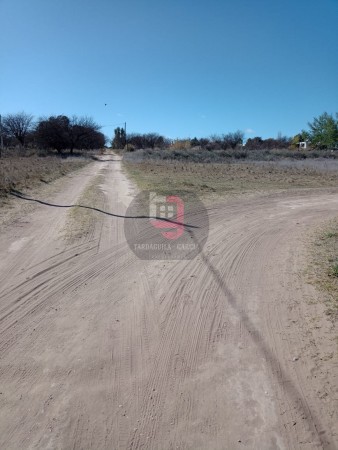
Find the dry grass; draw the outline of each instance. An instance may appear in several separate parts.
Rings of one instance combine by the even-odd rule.
[[[176,191],[194,192],[205,199],[250,192],[279,190],[283,189],[333,187],[338,187],[338,170],[317,170],[313,167],[297,165],[284,165],[273,163],[224,163],[220,164],[204,163],[188,163],[173,161],[162,161],[149,160],[138,162],[124,161],[124,167],[142,190],[152,189],[159,193],[167,193],[171,190]]]
[[[207,203],[231,195],[271,192],[280,190],[314,188],[338,188],[338,168],[334,161],[329,167],[321,161],[311,160],[305,163],[298,161],[284,161],[269,163],[256,162],[224,163],[219,164],[205,163],[187,163],[176,161],[145,160],[138,162],[124,161],[124,168],[137,184],[141,190],[153,190],[160,194],[167,194],[171,192],[193,192],[201,197]],[[327,313],[333,318],[338,318],[338,219],[331,222],[317,233],[313,247],[310,267],[308,271],[309,279],[317,285],[324,294],[327,305]]]
[[[74,207],[69,210],[66,224],[62,234],[66,242],[70,244],[79,239],[85,239],[94,232],[94,229],[99,220],[97,214],[89,207],[94,207],[99,208],[103,206],[104,198],[103,194],[99,186],[103,181],[104,177],[98,174],[88,185],[77,202],[78,205],[84,205],[90,209],[79,206]]]
[[[64,159],[55,156],[39,157],[38,156],[24,157],[13,157],[0,159],[0,197],[5,195],[13,189],[20,190],[34,187],[43,183],[48,183],[70,172],[83,167],[91,161],[89,159],[71,158]]]
[[[216,163],[236,161],[282,161],[280,160],[301,161],[319,159],[329,161],[333,161],[338,159],[338,152],[336,151],[294,150],[287,149],[259,150],[234,149],[218,150],[208,150],[204,148],[195,147],[188,149],[189,148],[149,149],[137,150],[130,152],[124,152],[125,159],[132,160],[171,160],[187,162],[210,163]]]
[[[331,221],[316,232],[312,250],[310,272],[311,281],[315,283],[323,293],[325,302],[327,306],[327,314],[331,316],[331,318],[337,320],[338,318],[338,216],[336,219]]]

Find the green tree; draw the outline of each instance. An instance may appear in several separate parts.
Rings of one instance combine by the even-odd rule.
[[[323,149],[328,149],[335,148],[338,143],[338,115],[336,112],[336,119],[331,115],[325,112],[317,118],[314,118],[313,122],[308,123],[310,129],[309,134],[309,139],[313,147]]]
[[[300,146],[300,142],[308,141],[309,139],[309,133],[306,131],[302,130],[301,133],[298,134],[293,137],[290,144],[292,149],[299,148]]]

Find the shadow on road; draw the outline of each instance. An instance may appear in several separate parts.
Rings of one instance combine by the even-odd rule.
[[[333,448],[328,442],[325,437],[324,431],[325,429],[319,418],[310,407],[300,389],[295,385],[286,371],[282,367],[280,362],[269,346],[264,337],[256,327],[248,315],[237,302],[234,294],[227,286],[222,275],[219,271],[212,263],[201,247],[200,252],[200,256],[217,284],[226,297],[230,306],[235,310],[244,327],[248,332],[259,351],[265,359],[268,366],[270,366],[271,372],[282,390],[286,392],[287,396],[295,409],[297,409],[303,420],[307,422],[309,427],[319,440],[321,444],[322,448],[329,449]],[[195,239],[191,230],[187,230],[191,235],[193,240],[199,245]]]

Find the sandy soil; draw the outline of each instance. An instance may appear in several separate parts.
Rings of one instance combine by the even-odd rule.
[[[326,319],[314,287],[305,282],[307,233],[324,220],[337,215],[338,192],[316,189],[229,200],[209,208],[210,226],[209,239],[202,253],[192,261],[140,261],[130,250],[124,238],[123,219],[93,211],[95,220],[83,220],[83,234],[71,243],[63,237],[72,223],[69,209],[38,204],[29,208],[2,227],[0,271],[0,449],[19,449],[297,449],[338,448],[337,355],[332,326]],[[96,179],[101,193],[95,206],[122,216],[137,190],[122,172],[118,158],[106,156],[102,162],[98,161],[56,183],[48,199],[52,203],[62,205],[76,203]],[[16,199],[16,209],[28,202]]]

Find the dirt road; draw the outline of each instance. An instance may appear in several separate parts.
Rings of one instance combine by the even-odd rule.
[[[70,209],[39,204],[3,229],[0,239],[0,336],[0,445],[1,449],[272,449],[338,449],[337,390],[335,341],[314,288],[305,281],[307,233],[323,220],[337,215],[338,195],[332,191],[314,190],[227,201],[209,209],[210,233],[202,253],[192,261],[140,261],[131,251],[124,239],[123,219],[94,211],[95,220],[87,223],[82,237],[70,244],[63,238],[70,225]],[[137,191],[122,171],[118,158],[107,157],[58,182],[47,200],[56,206],[76,203],[87,187],[97,180],[101,194],[97,201],[100,209],[122,215]],[[16,199],[16,205],[26,205],[28,201]]]

